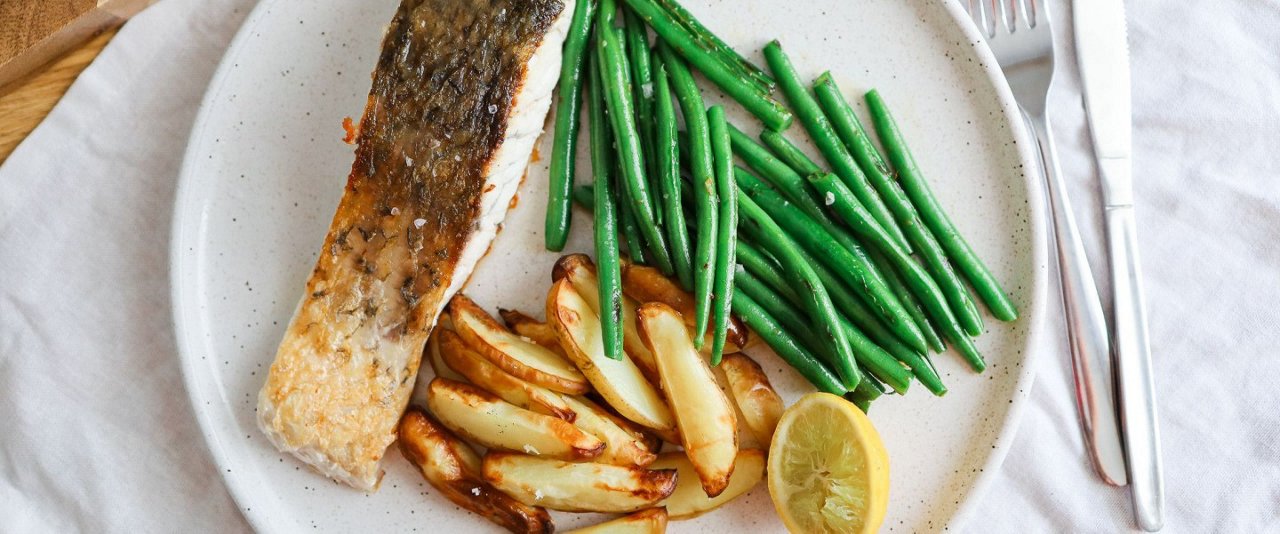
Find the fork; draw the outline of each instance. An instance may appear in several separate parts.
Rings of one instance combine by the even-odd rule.
[[[996,58],[1007,79],[1026,122],[1037,141],[1046,186],[1073,368],[1077,401],[1082,430],[1095,468],[1105,482],[1119,486],[1127,485],[1127,474],[1114,395],[1113,370],[1106,324],[1101,303],[1082,243],[1059,164],[1046,107],[1053,80],[1054,58],[1052,29],[1045,0],[965,0],[970,14]]]

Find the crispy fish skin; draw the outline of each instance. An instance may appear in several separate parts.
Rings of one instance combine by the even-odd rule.
[[[294,455],[323,474],[365,491],[375,490],[381,477],[380,460],[395,437],[396,425],[409,400],[425,342],[443,305],[460,288],[493,238],[515,192],[546,115],[559,68],[560,49],[573,9],[573,0],[403,0],[388,28],[359,130],[355,161],[341,200],[295,316],[286,331],[258,400],[259,426],[277,448]]]

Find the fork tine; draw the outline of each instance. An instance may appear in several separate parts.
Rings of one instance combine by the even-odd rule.
[[[1027,28],[1031,29],[1035,29],[1037,25],[1037,18],[1039,14],[1036,3],[1036,0],[1020,0],[1022,3],[1022,7],[1021,11],[1023,20]]]
[[[995,37],[995,31],[996,27],[993,13],[989,8],[989,3],[993,0],[968,0],[969,13],[975,24],[986,39],[991,39]]]
[[[1004,25],[1005,29],[1011,34],[1016,32],[1017,26],[1017,17],[1018,13],[1017,5],[1020,0],[996,0],[998,5],[998,12],[999,18]]]

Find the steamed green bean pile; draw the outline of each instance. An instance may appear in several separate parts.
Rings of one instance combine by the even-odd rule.
[[[695,331],[708,332],[712,365],[720,362],[730,315],[737,317],[816,388],[849,397],[864,409],[883,393],[905,393],[913,380],[938,397],[947,391],[931,359],[951,346],[976,373],[987,366],[974,341],[985,329],[979,301],[997,321],[1015,321],[1018,314],[1009,296],[960,233],[933,194],[884,98],[874,89],[865,94],[871,129],[865,126],[828,71],[806,85],[778,40],[762,48],[768,72],[734,50],[675,0],[579,0],[565,44],[551,154],[545,243],[548,250],[561,251],[570,231],[574,201],[591,211],[597,260],[603,342],[607,356],[623,358],[620,255],[663,272],[690,293]],[[695,70],[760,124],[732,124],[730,109],[705,103]],[[578,112],[586,108],[590,174],[574,165],[579,146]],[[802,147],[806,135],[824,161],[816,163]]]

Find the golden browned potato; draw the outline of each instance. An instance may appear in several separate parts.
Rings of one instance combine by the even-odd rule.
[[[428,407],[441,423],[452,431],[488,448],[521,451],[528,454],[568,460],[587,460],[597,457],[604,451],[605,443],[568,422],[558,418],[541,414],[515,406],[473,385],[437,378],[429,384],[427,394]]]
[[[526,505],[496,489],[483,479],[481,458],[466,443],[459,439],[419,408],[410,408],[402,418],[398,428],[398,444],[403,456],[413,464],[430,484],[452,502],[515,533],[549,533],[554,530],[551,518],[544,509]]]
[[[660,534],[665,533],[668,519],[667,511],[662,508],[651,508],[602,523],[571,531],[567,534]]]
[[[572,512],[628,513],[652,506],[672,493],[676,485],[676,473],[674,469],[656,471],[634,466],[620,466],[598,463],[574,463],[526,455],[490,451],[483,460],[483,472],[485,480],[514,498],[527,505]]]
[[[504,328],[465,295],[459,294],[452,299],[449,307],[455,329],[470,346],[504,371],[521,379],[562,393],[577,394],[584,393],[590,389],[590,384],[580,371],[570,362],[558,354],[512,333]]]
[[[570,254],[559,259],[553,268],[553,280],[558,281],[567,278],[598,317],[600,313],[598,287],[598,279],[595,265],[588,256],[581,254]],[[624,349],[649,380],[654,383],[658,382],[656,365],[650,352],[639,339],[636,325],[635,312],[639,305],[636,301],[624,295],[620,302]]]
[[[640,303],[659,302],[666,304],[681,314],[687,328],[691,330],[695,328],[694,300],[692,295],[685,291],[674,281],[666,277],[659,271],[651,267],[624,262],[622,274],[623,292]],[[749,341],[748,329],[741,320],[731,315],[726,334],[725,354],[737,352]],[[704,332],[703,336],[710,336],[711,332]],[[704,347],[709,347],[711,343],[704,343]]]
[[[658,505],[665,506],[672,519],[685,519],[692,518],[719,507],[747,492],[762,481],[766,464],[766,456],[763,451],[754,449],[744,449],[739,451],[735,463],[735,469],[725,490],[716,497],[708,497],[697,480],[696,470],[684,453],[679,451],[660,454],[658,459],[650,468],[675,469],[679,472],[676,491]]]
[[[569,421],[574,422],[575,412],[560,394],[534,384],[522,380],[505,372],[471,349],[455,332],[443,331],[432,336],[440,338],[438,342],[441,358],[447,366],[463,376],[470,382],[516,406]]]
[[[638,311],[641,337],[655,355],[664,391],[675,414],[684,448],[694,466],[706,494],[713,497],[720,494],[726,487],[733,471],[738,448],[738,428],[733,406],[718,384],[704,357],[695,349],[682,319],[677,311],[663,303],[652,302],[641,306]]]
[[[426,354],[435,376],[457,381],[466,381],[465,377],[452,369],[444,362],[439,349],[439,342],[444,332],[448,332],[452,333],[452,323],[447,314],[442,314],[428,340],[426,347]]]
[[[674,429],[675,420],[660,393],[644,376],[630,358],[614,360],[605,356],[599,319],[568,279],[561,279],[552,286],[547,299],[547,315],[549,323],[555,328],[565,352],[587,378],[595,389],[615,410],[628,419],[646,427],[661,429]]]
[[[500,308],[499,313],[507,327],[515,334],[522,336],[539,345],[557,352],[561,351],[558,339],[553,329],[547,324],[517,310],[504,309]]]
[[[718,385],[727,398],[731,400],[730,404],[734,410],[735,420],[739,422],[738,427],[738,446],[740,450],[745,449],[758,449],[767,450],[767,444],[761,444],[754,434],[743,423],[744,417],[740,408],[733,400],[722,366],[713,366],[712,370]]]
[[[633,431],[630,423],[623,427],[612,419],[606,410],[585,398],[566,396],[563,400],[576,416],[575,425],[598,438],[606,444],[605,450],[595,461],[620,465],[634,465],[643,467],[654,461],[656,449],[651,449],[644,441],[643,434]]]
[[[718,368],[722,370],[727,383],[728,390],[741,415],[744,424],[757,441],[767,447],[784,409],[783,401],[771,385],[763,370],[754,360],[743,354],[725,355]]]

